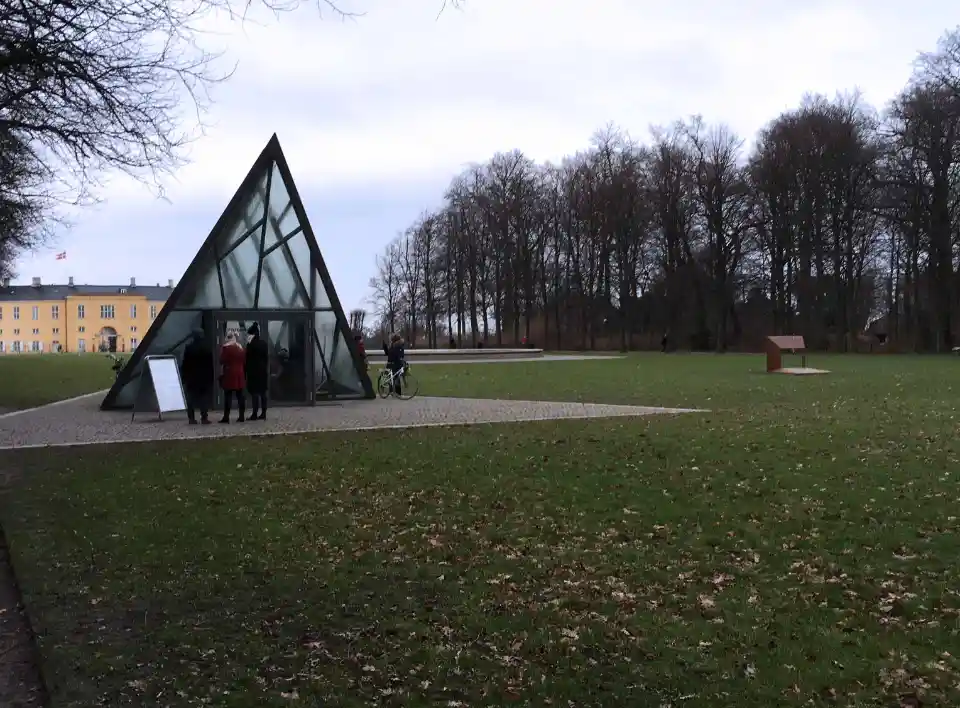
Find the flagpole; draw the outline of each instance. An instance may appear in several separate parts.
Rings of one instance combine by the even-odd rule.
[[[62,262],[59,269],[60,275],[60,284],[66,285],[68,281],[66,274],[66,266],[65,262],[67,254],[66,250],[58,253],[54,256],[58,262]]]

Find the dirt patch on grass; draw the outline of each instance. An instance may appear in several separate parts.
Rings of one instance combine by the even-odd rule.
[[[0,528],[0,705],[10,708],[22,708],[42,706],[47,703],[45,690],[40,675],[37,650],[32,631],[21,601],[21,596],[11,565],[5,536]]]
[[[7,708],[26,708],[49,705],[48,695],[39,668],[39,653],[32,628],[23,605],[21,592],[14,573],[4,530],[0,523],[0,706]],[[0,502],[4,494],[9,494],[14,482],[19,478],[20,466],[14,463],[11,455],[5,455],[0,466]]]

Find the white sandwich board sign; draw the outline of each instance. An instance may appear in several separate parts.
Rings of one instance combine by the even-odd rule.
[[[187,410],[186,400],[177,359],[175,355],[149,355],[143,358],[143,365],[134,402],[132,420],[137,412],[156,412],[162,421],[164,413]]]

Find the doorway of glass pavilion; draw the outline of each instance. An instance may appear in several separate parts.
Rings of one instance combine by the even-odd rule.
[[[282,405],[307,405],[315,402],[317,389],[316,381],[319,368],[321,382],[326,379],[328,371],[322,354],[311,345],[313,338],[313,329],[310,316],[303,313],[271,313],[252,311],[222,311],[214,313],[214,357],[224,343],[228,334],[233,333],[241,344],[246,346],[249,336],[246,331],[255,323],[259,326],[262,338],[267,343],[269,356],[267,397],[271,406]],[[223,391],[217,391],[216,408],[223,406]],[[321,360],[314,363],[315,356]]]

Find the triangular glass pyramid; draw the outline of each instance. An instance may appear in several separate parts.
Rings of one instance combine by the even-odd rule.
[[[294,396],[284,401],[308,403],[327,397],[374,397],[374,392],[275,134],[265,147],[182,278],[101,404],[102,409],[129,408],[134,403],[145,355],[175,354],[179,358],[197,330],[203,330],[216,358],[218,337],[227,328],[242,330],[256,320],[271,350],[271,385]],[[294,400],[302,389],[302,401]]]

